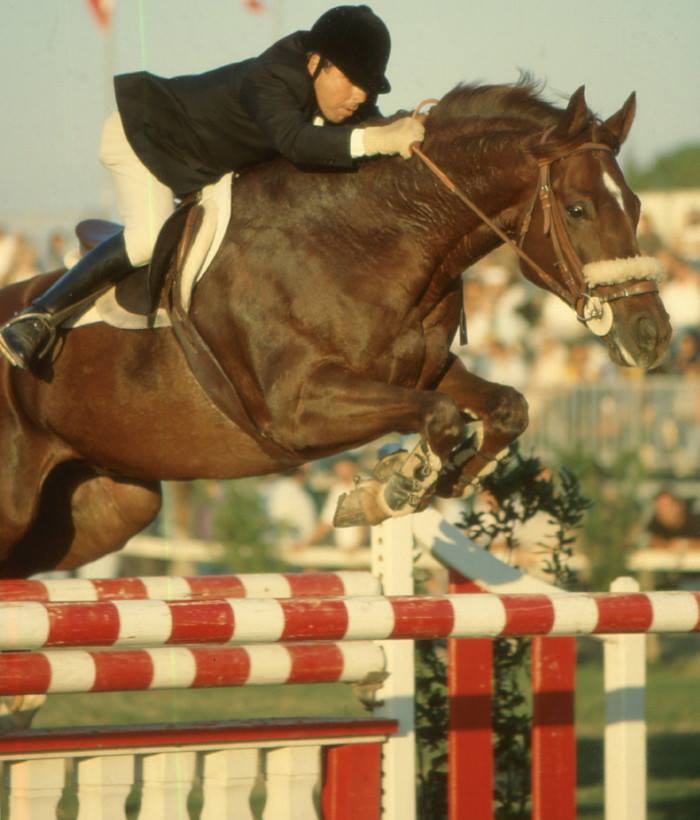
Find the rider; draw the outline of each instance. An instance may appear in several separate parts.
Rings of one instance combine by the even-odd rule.
[[[322,15],[309,31],[299,31],[282,39],[259,56],[201,74],[164,79],[143,71],[115,77],[117,111],[107,119],[102,133],[100,159],[113,175],[124,229],[95,247],[20,313],[0,328],[0,352],[14,365],[24,369],[50,349],[58,326],[68,317],[150,259],[159,230],[173,210],[173,194],[180,199],[223,176],[281,154],[297,165],[351,169],[358,158],[382,154],[399,154],[408,159],[412,143],[423,140],[423,124],[407,116],[384,126],[362,126],[363,121],[377,113],[376,96],[391,90],[385,72],[390,52],[390,35],[384,23],[367,5],[334,7]]]

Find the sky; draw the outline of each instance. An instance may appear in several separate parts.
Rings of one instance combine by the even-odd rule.
[[[108,211],[112,204],[108,176],[97,160],[100,127],[105,116],[115,108],[111,82],[112,74],[143,69],[166,76],[199,72],[257,54],[285,33],[310,27],[320,14],[337,3],[320,0],[267,0],[267,13],[250,13],[239,0],[116,0],[114,18],[107,34],[97,28],[84,0],[0,0],[0,123],[0,224],[27,232],[69,213],[84,216]],[[684,143],[700,140],[700,3],[696,0],[492,0],[480,3],[463,0],[373,0],[371,8],[385,20],[392,34],[393,47],[388,73],[394,89],[379,102],[384,113],[411,108],[424,98],[441,96],[458,82],[514,82],[522,68],[547,83],[548,98],[561,101],[584,83],[589,106],[605,118],[618,109],[633,89],[638,93],[638,115],[622,156],[644,163]]]

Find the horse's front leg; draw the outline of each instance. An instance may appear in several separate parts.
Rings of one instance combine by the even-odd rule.
[[[392,431],[421,434],[422,440],[412,453],[399,456],[368,480],[359,482],[356,490],[344,497],[339,505],[335,521],[339,527],[363,523],[375,524],[389,517],[414,512],[425,498],[433,493],[439,471],[453,449],[464,439],[466,427],[464,419],[455,401],[443,392],[411,389],[368,379],[338,366],[328,364],[316,370],[304,385],[294,417],[283,424],[283,430],[276,430],[277,438],[298,452],[313,455],[313,451],[330,446],[355,446],[359,442],[372,440]]]
[[[443,497],[461,497],[469,485],[489,474],[506,454],[508,446],[524,432],[528,424],[528,405],[523,395],[513,388],[488,381],[468,372],[458,357],[453,357],[450,366],[436,389],[451,396],[462,411],[483,424],[483,431],[471,447],[467,446],[463,452],[456,451],[445,466],[438,482],[437,494]]]

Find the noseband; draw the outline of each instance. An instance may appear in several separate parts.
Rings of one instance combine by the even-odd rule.
[[[530,266],[547,288],[557,295],[573,309],[578,319],[597,335],[606,335],[612,324],[612,313],[609,303],[626,297],[658,292],[658,273],[645,264],[645,274],[635,276],[633,270],[625,280],[612,282],[596,281],[585,274],[589,266],[582,263],[571,241],[564,221],[562,209],[556,198],[551,182],[551,168],[555,162],[585,151],[605,151],[613,154],[613,149],[604,143],[584,142],[552,155],[537,159],[539,170],[538,184],[521,224],[517,243],[478,207],[422,150],[417,143],[413,145],[413,151],[440,180],[450,190]],[[560,283],[536,263],[522,248],[529,231],[535,206],[539,200],[543,213],[543,233],[550,239],[564,282]],[[643,256],[623,260],[614,260],[611,264],[626,263],[647,261]],[[553,127],[543,133],[539,143],[544,149]],[[425,104],[439,101],[426,99],[414,112],[415,117]],[[602,261],[593,265],[604,265]]]

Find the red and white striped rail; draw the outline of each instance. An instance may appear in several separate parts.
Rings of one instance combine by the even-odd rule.
[[[243,647],[192,648],[178,647],[108,651],[60,650],[41,652],[8,652],[0,656],[0,695],[170,689],[306,683],[361,682],[369,678],[378,683],[385,670],[385,656],[380,646],[370,642],[335,643],[278,644]]]
[[[277,573],[188,577],[163,576],[98,579],[75,578],[46,580],[0,580],[0,602],[22,601],[55,602],[97,601],[154,599],[161,600],[193,600],[217,598],[295,598],[318,597],[349,597],[379,595],[381,590],[379,581],[370,572],[354,571],[333,572]]]
[[[700,631],[700,592],[646,592],[642,593],[512,594],[497,595],[488,593],[431,597],[363,597],[343,599],[240,599],[189,601],[128,601],[60,603],[17,602],[0,604],[0,650],[9,650],[75,646],[157,646],[167,644],[212,644],[323,640],[427,639],[529,635],[569,635]]]

